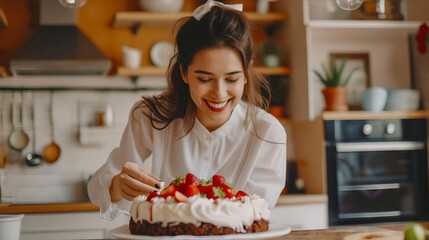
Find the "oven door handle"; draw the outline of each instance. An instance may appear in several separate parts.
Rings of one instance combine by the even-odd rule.
[[[425,149],[425,143],[423,142],[403,141],[398,142],[363,142],[355,143],[357,142],[351,143],[336,143],[336,148],[337,152],[361,152],[382,151],[404,151],[417,150],[421,150]]]
[[[385,190],[400,189],[400,183],[389,183],[385,184],[373,184],[359,185],[343,186],[339,186],[338,189],[340,191],[361,191],[380,190]]]

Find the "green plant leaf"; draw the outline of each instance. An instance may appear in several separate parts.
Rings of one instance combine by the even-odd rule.
[[[361,67],[357,66],[356,67],[352,69],[352,70],[346,78],[342,85],[342,86],[346,86],[351,78],[352,76],[356,71],[361,69]]]
[[[328,82],[324,79],[320,72],[319,72],[315,70],[312,71],[316,74],[323,85],[328,86]]]
[[[325,79],[327,83],[326,86],[333,86],[332,83],[332,79],[326,68],[324,64],[322,64],[322,69],[323,69],[326,76],[326,79]]]
[[[337,77],[336,63],[334,62],[332,63],[331,63],[330,67],[332,78],[333,86],[337,86],[339,82],[338,75]]]
[[[338,82],[339,84],[337,85],[343,85],[339,83],[341,83],[341,77],[345,66],[347,61],[347,58],[343,58],[342,63],[341,61],[341,65],[338,71]],[[344,84],[343,86],[345,86]]]

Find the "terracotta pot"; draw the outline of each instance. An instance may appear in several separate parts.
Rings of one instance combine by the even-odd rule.
[[[323,95],[324,95],[326,106],[324,110],[327,111],[348,111],[349,108],[346,102],[348,90],[347,87],[339,86],[335,87],[328,87],[322,90]]]

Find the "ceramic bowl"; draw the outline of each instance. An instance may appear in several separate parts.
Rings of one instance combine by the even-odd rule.
[[[184,2],[184,0],[138,0],[138,3],[141,9],[145,11],[155,12],[166,13],[175,13],[180,12],[183,6]]]

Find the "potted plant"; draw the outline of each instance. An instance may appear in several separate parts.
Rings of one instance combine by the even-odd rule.
[[[325,87],[322,91],[325,99],[326,106],[324,111],[347,111],[349,108],[346,102],[348,90],[346,86],[354,73],[361,68],[360,67],[356,67],[351,70],[345,78],[343,78],[343,73],[347,60],[345,57],[338,68],[334,61],[330,64],[329,72],[326,68],[324,64],[322,64],[324,75],[316,70],[312,70],[316,74],[320,81]]]

